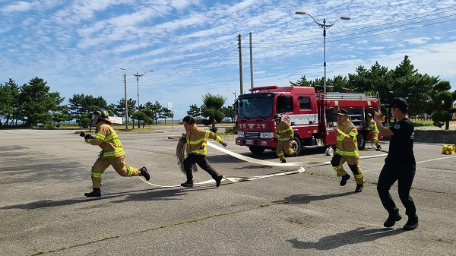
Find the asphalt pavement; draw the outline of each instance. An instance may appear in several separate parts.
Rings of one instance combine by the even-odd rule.
[[[193,188],[182,188],[178,185],[185,181],[185,175],[179,171],[175,154],[177,138],[183,131],[175,130],[150,133],[118,132],[125,150],[127,164],[137,167],[147,166],[152,176],[149,184],[139,177],[121,177],[111,167],[103,174],[102,197],[98,199],[86,199],[83,194],[91,191],[90,170],[100,149],[85,143],[74,131],[30,130],[0,130],[1,151],[0,158],[0,255],[250,255],[456,255],[456,216],[455,155],[441,154],[442,143],[415,143],[415,154],[417,161],[417,172],[411,193],[416,203],[421,224],[416,231],[403,231],[402,227],[406,221],[406,216],[392,228],[382,227],[387,215],[378,198],[376,184],[386,153],[372,150],[361,150],[361,167],[365,174],[366,184],[362,193],[353,193],[356,185],[352,177],[344,187],[339,186],[339,180],[329,164],[331,158],[321,149],[303,150],[299,156],[286,158],[290,165],[272,166],[266,162],[277,163],[278,159],[272,150],[259,156],[253,155],[247,148],[238,146],[229,138],[227,150],[242,155],[240,159],[210,147],[207,157],[213,167],[226,177],[218,189],[207,173],[201,170],[195,173],[195,182],[200,183]],[[405,211],[398,197],[396,184],[390,191],[403,216]],[[388,149],[388,141],[382,141],[382,148]],[[297,172],[301,166],[306,170],[302,173]],[[295,174],[283,175],[286,171]]]

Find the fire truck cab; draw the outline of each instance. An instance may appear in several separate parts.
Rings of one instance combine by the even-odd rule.
[[[251,93],[240,95],[235,104],[237,118],[236,123],[238,134],[236,144],[242,146],[248,146],[251,152],[255,154],[261,154],[267,149],[276,149],[275,134],[275,123],[272,117],[276,114],[281,114],[283,119],[290,124],[294,132],[294,140],[292,146],[298,155],[302,148],[317,147],[327,147],[326,154],[332,155],[336,139],[334,128],[337,122],[336,113],[340,108],[348,111],[350,119],[358,130],[357,142],[360,149],[364,148],[367,136],[365,119],[365,115],[379,108],[380,102],[377,96],[371,96],[360,93],[317,93],[314,87],[308,87],[290,86],[286,87],[272,86],[250,88]]]

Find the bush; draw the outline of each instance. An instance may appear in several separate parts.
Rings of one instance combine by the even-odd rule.
[[[234,127],[229,127],[225,129],[225,133],[228,134],[236,134],[238,133],[236,127],[236,125],[232,126]]]

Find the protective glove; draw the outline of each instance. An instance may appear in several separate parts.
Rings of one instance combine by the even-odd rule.
[[[274,138],[273,141],[276,142],[277,142],[277,138]]]
[[[87,133],[84,137],[85,140],[92,139],[94,138],[92,135],[88,134]]]
[[[225,141],[224,141],[220,144],[223,145],[225,147],[229,144]]]
[[[293,141],[295,139],[293,138],[289,138],[289,141]]]

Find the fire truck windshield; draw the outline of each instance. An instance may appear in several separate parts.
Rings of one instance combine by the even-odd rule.
[[[273,112],[273,99],[275,98],[269,97],[253,97],[251,98],[243,98],[238,100],[238,117],[243,118],[263,118],[271,116]]]

